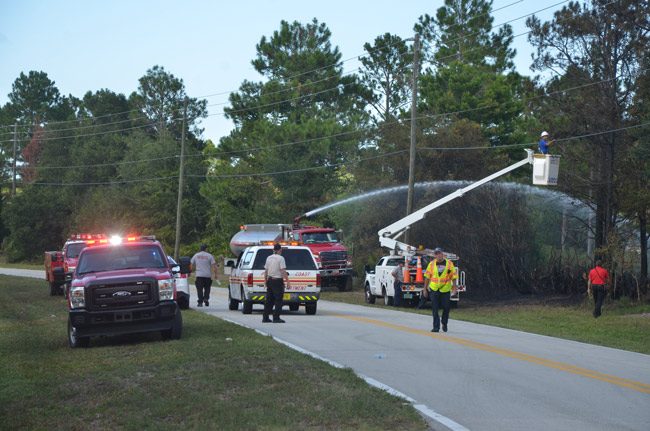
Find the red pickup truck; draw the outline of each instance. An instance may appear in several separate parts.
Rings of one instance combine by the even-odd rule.
[[[66,298],[68,293],[71,279],[76,266],[78,257],[81,251],[86,247],[90,245],[94,245],[107,244],[109,240],[107,236],[103,234],[72,234],[65,243],[61,251],[47,251],[44,256],[45,276],[50,288],[50,295],[65,294]]]
[[[175,275],[179,273],[186,274],[191,270],[186,263],[176,266],[171,266],[161,245],[154,237],[128,237],[126,238],[111,238],[108,243],[85,248],[80,253],[71,284],[68,300],[69,309],[68,338],[70,347],[87,347],[91,337],[146,332],[159,331],[164,339],[180,339],[182,330],[182,317],[176,298]]]

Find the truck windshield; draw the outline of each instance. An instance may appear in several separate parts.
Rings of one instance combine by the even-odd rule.
[[[71,258],[77,258],[82,250],[86,247],[86,243],[84,242],[80,242],[78,243],[71,243],[67,245],[65,252],[66,257]]]
[[[336,232],[315,232],[311,233],[302,233],[302,240],[305,244],[318,243],[335,243],[339,242]]]
[[[306,249],[282,249],[282,255],[285,259],[287,270],[316,270],[316,267],[310,251]],[[272,249],[260,249],[257,253],[253,265],[253,269],[263,270],[267,257],[273,253]]]
[[[81,256],[78,265],[77,270],[79,274],[126,269],[149,268],[166,268],[165,255],[161,253],[161,249],[155,245],[126,245],[124,246],[116,246],[96,248],[88,248]]]

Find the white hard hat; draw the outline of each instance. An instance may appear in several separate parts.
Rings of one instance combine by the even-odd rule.
[[[541,134],[541,137],[548,136],[549,136],[549,133],[547,131],[543,131]]]

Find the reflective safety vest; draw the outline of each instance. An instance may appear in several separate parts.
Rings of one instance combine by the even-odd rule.
[[[452,287],[452,281],[458,278],[455,267],[449,259],[445,259],[445,268],[441,274],[438,271],[438,264],[435,259],[430,262],[425,273],[425,277],[429,279],[429,289],[433,291],[439,291],[443,293],[451,291]]]

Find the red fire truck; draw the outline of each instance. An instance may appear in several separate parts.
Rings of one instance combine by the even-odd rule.
[[[319,270],[323,287],[334,286],[343,291],[350,286],[352,274],[352,265],[351,258],[346,247],[341,243],[336,229],[304,225],[299,223],[300,218],[296,218],[293,224],[250,224],[241,226],[241,230],[233,236],[230,242],[230,249],[238,258],[246,247],[257,245],[262,242],[275,241],[289,241],[309,248],[313,255]],[[224,266],[234,268],[236,259],[227,259]]]

